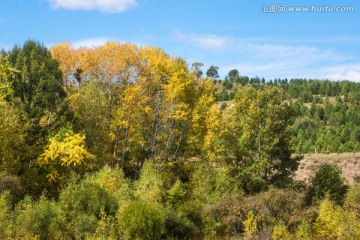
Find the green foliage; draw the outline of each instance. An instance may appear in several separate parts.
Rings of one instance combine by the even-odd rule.
[[[299,224],[295,232],[295,239],[302,240],[311,240],[314,239],[311,225],[306,219],[302,221],[300,225]]]
[[[161,212],[156,208],[147,203],[139,202],[140,201],[135,201],[130,203],[127,207],[118,213],[118,220],[119,230],[124,239],[161,239],[162,234],[164,233],[164,218]]]
[[[209,238],[223,238],[230,235],[236,236],[244,231],[243,222],[246,216],[247,215],[243,216],[242,207],[242,203],[244,202],[244,198],[240,195],[228,195],[214,203],[205,207],[203,215],[204,215],[205,235]]]
[[[231,176],[230,171],[227,167],[213,167],[203,163],[196,166],[195,170],[191,176],[190,184],[192,185],[192,191],[194,198],[207,203],[212,203],[216,201],[224,196],[232,193],[237,192],[237,187],[234,180]]]
[[[0,210],[1,208],[0,215],[0,238],[3,239],[10,237],[11,231],[9,228],[11,227],[11,223],[10,214],[11,214],[10,209],[9,192],[3,191],[0,188]]]
[[[164,223],[166,232],[166,236],[171,238],[178,239],[193,239],[201,236],[201,230],[198,228],[202,226],[201,225],[199,226],[188,218],[185,213],[181,212],[178,212],[170,208],[165,210],[165,216]]]
[[[18,71],[11,67],[11,66],[7,57],[2,55],[0,55],[0,101],[4,99],[7,100],[12,100],[13,98],[13,91],[11,87],[11,81],[13,77],[14,73],[18,72]]]
[[[30,124],[27,136],[27,143],[31,145],[43,143],[48,132],[59,128],[67,121],[71,119],[71,113],[66,98],[66,94],[62,85],[62,72],[58,69],[59,63],[51,57],[50,53],[46,47],[34,41],[27,41],[23,47],[14,47],[8,54],[9,61],[12,67],[18,70],[15,74],[12,84],[12,88],[14,92],[14,98],[18,99],[17,103],[22,110],[26,113],[26,117]]]
[[[282,222],[280,222],[274,226],[273,229],[272,235],[272,239],[277,240],[289,240],[293,238],[287,229],[286,225]]]
[[[136,184],[135,194],[139,199],[145,203],[154,204],[159,204],[163,203],[166,194],[164,186],[164,181],[161,173],[153,162],[148,162],[144,164],[144,165],[141,171],[140,177]]]
[[[86,181],[78,183],[79,182],[73,180],[66,188],[61,191],[60,196],[60,205],[65,214],[67,225],[67,232],[74,238],[83,238],[89,234],[95,233],[98,228],[99,220],[104,219],[104,215],[109,216],[115,216],[116,213],[119,207],[117,199],[98,184]]]
[[[110,166],[105,166],[105,167],[94,173],[87,175],[83,181],[85,183],[98,185],[109,193],[116,198],[120,206],[119,207],[134,199],[133,193],[130,180],[126,178],[122,170],[118,167],[114,168],[108,167]]]
[[[20,213],[17,219],[17,221],[20,225],[21,232],[24,234],[29,233],[34,236],[40,239],[63,239],[64,235],[65,219],[64,214],[60,207],[54,202],[43,198],[41,198],[39,202],[26,206],[23,212]]]
[[[338,204],[342,204],[345,195],[347,190],[347,188],[341,175],[341,170],[336,165],[330,164],[323,164],[317,171],[312,179],[308,197],[313,201],[311,202],[316,202],[322,200],[327,194],[330,199]]]
[[[257,233],[257,222],[252,211],[249,211],[247,215],[247,219],[243,221],[245,236],[251,238],[251,237],[255,237]]]
[[[213,66],[210,66],[208,70],[206,71],[206,75],[208,78],[217,79],[219,78],[219,72],[218,74],[219,67],[215,66],[211,65]]]
[[[249,193],[261,191],[269,184],[283,185],[288,182],[290,174],[297,169],[298,163],[298,159],[291,157],[291,136],[288,129],[293,120],[294,112],[292,108],[288,103],[284,102],[284,92],[277,88],[267,88],[260,90],[253,88],[247,88],[238,92],[233,102],[234,106],[223,113],[226,123],[226,129],[220,137],[223,141],[224,147],[224,158],[231,163],[238,176],[239,182],[244,190]]]
[[[112,112],[111,105],[114,100],[109,98],[107,91],[108,84],[96,79],[90,79],[89,81],[83,84],[79,92],[71,95],[69,99],[71,106],[74,110],[75,116],[77,120],[74,128],[79,132],[83,132],[86,136],[85,143],[86,147],[97,159],[100,166],[103,162],[110,163],[112,159],[111,150],[111,142],[108,136],[110,132],[109,127]]]
[[[202,78],[202,63],[194,63],[190,69],[184,59],[171,57],[161,49],[109,42],[99,47],[74,49],[68,42],[51,48],[51,54],[42,44],[28,40],[24,45],[0,54],[0,239],[230,239],[234,238],[261,239],[360,239],[359,205],[359,185],[354,183],[347,192],[339,169],[331,165],[321,167],[312,180],[308,193],[310,205],[304,202],[305,190],[291,181],[291,175],[296,169],[300,158],[291,157],[293,152],[299,153],[360,151],[360,84],[346,81],[338,82],[297,79],[274,79],[266,82],[265,78],[240,76],[238,70],[232,69],[223,81],[219,79],[218,67],[212,65],[206,73],[208,79]],[[220,105],[215,98],[222,101],[234,100]]]
[[[21,162],[22,154],[26,153],[25,139],[25,135],[26,125],[23,125],[20,118],[18,113],[15,108],[8,103],[4,101],[0,98],[0,144],[0,171],[7,171],[11,173],[17,174],[17,173],[21,167]]]
[[[23,196],[24,190],[21,183],[19,178],[15,175],[8,174],[7,172],[0,172],[0,193],[3,192],[8,191],[9,194],[8,199],[12,201],[10,201],[12,205],[15,205]]]

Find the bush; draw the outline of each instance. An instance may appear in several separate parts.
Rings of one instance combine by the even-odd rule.
[[[104,168],[93,174],[88,175],[83,181],[89,184],[96,184],[105,190],[113,196],[117,198],[117,199],[120,204],[129,201],[133,199],[133,193],[130,187],[130,180],[126,179],[125,175],[122,170],[117,167],[113,168],[106,166]]]
[[[312,179],[311,184],[308,195],[308,199],[311,199],[311,202],[314,203],[318,202],[325,198],[328,194],[330,199],[338,204],[342,204],[345,195],[348,187],[344,183],[344,181],[341,175],[341,170],[336,165],[330,164],[325,164],[321,166]]]
[[[345,197],[344,204],[344,208],[349,212],[355,214],[356,217],[360,219],[360,183],[356,183],[352,185],[351,185]]]
[[[232,177],[231,177],[229,169],[226,167],[213,167],[207,164],[200,163],[202,164],[197,165],[195,170],[192,175],[190,183],[191,183],[193,195],[196,199],[206,203],[212,203],[216,201],[226,195],[237,192],[237,185]]]
[[[118,203],[116,198],[99,185],[94,183],[84,182],[77,184],[73,181],[68,187],[61,191],[60,196],[60,203],[62,208],[66,215],[66,219],[69,233],[73,238],[83,238],[89,234],[94,233],[103,214],[110,216],[115,216],[118,208]]]
[[[156,167],[154,163],[150,162],[146,162],[143,167],[141,171],[140,178],[136,183],[136,187],[135,194],[141,201],[153,204],[160,204],[164,202],[165,194],[164,181],[162,176],[160,172]]]
[[[132,202],[126,207],[123,210],[118,212],[118,223],[120,234],[126,239],[160,239],[164,230],[164,221],[163,216],[159,210],[152,206],[146,203],[144,203],[137,201]]]
[[[360,239],[360,224],[359,219],[355,218],[350,214],[345,211],[329,199],[325,198],[324,200],[320,202],[319,215],[314,225],[316,234],[319,239]]]
[[[231,236],[238,235],[244,231],[243,222],[245,218],[242,212],[242,205],[244,201],[243,197],[239,195],[233,195],[231,196],[226,196],[215,203],[211,205],[206,206],[204,210],[205,231],[209,238],[213,238]]]
[[[186,214],[185,214],[181,212],[177,212],[170,208],[165,210],[165,222],[166,236],[171,238],[178,239],[193,239],[200,236],[201,232],[198,225],[197,227],[194,222],[193,222],[187,218]]]
[[[17,220],[18,230],[18,236],[30,235],[40,239],[64,239],[65,219],[64,214],[60,208],[55,202],[42,198],[38,203],[34,204],[28,204],[23,211],[19,212]]]
[[[20,182],[20,180],[17,176],[11,175],[5,172],[0,172],[0,193],[4,191],[9,191],[10,195],[11,203],[13,206],[23,197],[23,194],[24,192]]]
[[[10,211],[9,196],[9,192],[2,192],[0,195],[0,210],[1,208],[0,215],[0,239],[5,239],[7,238],[9,234],[10,216]]]

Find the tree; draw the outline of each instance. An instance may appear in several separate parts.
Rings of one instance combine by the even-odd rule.
[[[49,167],[49,173],[47,177],[50,182],[56,182],[60,180],[64,177],[64,172],[68,172],[70,170],[69,168],[75,169],[77,167],[91,167],[91,164],[87,160],[91,159],[92,155],[86,150],[84,145],[85,137],[78,134],[76,134],[72,131],[64,128],[50,140],[49,144],[42,155],[41,154],[37,161],[40,166]]]
[[[112,148],[109,136],[111,130],[109,127],[109,105],[110,99],[108,98],[107,87],[105,83],[97,79],[89,79],[82,87],[79,92],[71,95],[69,100],[77,121],[74,127],[75,131],[84,133],[86,137],[85,141],[86,147],[96,158],[99,167],[103,164],[112,162]],[[111,114],[111,122],[113,117]]]
[[[202,77],[203,73],[203,71],[201,69],[202,66],[203,68],[204,64],[199,62],[195,62],[193,63],[192,64],[192,69],[196,72],[197,76],[198,79]]]
[[[207,70],[206,74],[208,78],[217,79],[219,78],[219,72],[218,74],[219,67],[211,65],[209,69]]]
[[[11,81],[13,80],[14,74],[18,72],[16,69],[12,68],[10,64],[7,56],[0,55],[0,100],[4,99],[5,100],[12,100],[13,96],[13,91],[11,87]]]
[[[67,97],[62,82],[62,74],[59,68],[59,63],[51,57],[50,53],[46,47],[34,41],[27,41],[22,48],[18,47],[14,47],[9,53],[9,60],[13,68],[17,69],[11,86],[14,92],[14,97],[20,101],[16,101],[21,109],[26,113],[26,117],[29,124],[27,139],[27,143],[32,146],[37,145],[42,145],[45,141],[45,137],[49,132],[58,130],[65,122],[71,120],[72,116],[66,98]]]
[[[240,80],[238,80],[240,76],[239,75],[239,71],[237,69],[233,69],[229,71],[228,75],[228,79],[229,79],[231,83],[237,82]]]
[[[25,142],[25,133],[26,127],[22,123],[19,115],[17,111],[8,103],[0,99],[0,143],[0,171],[7,171],[11,173],[18,174],[18,172],[21,167],[21,158],[26,151]]]
[[[289,175],[298,167],[298,159],[291,157],[291,137],[288,128],[293,120],[294,112],[291,106],[284,101],[284,92],[277,88],[267,88],[260,90],[253,88],[240,90],[233,101],[234,106],[224,112],[224,120],[227,124],[221,138],[224,145],[224,156],[233,166],[236,171],[242,185],[244,189],[251,192],[260,190],[264,185],[271,184],[280,185],[285,184],[289,179]]]

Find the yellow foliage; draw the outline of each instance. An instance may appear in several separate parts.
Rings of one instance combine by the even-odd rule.
[[[275,225],[273,229],[272,238],[275,240],[288,240],[292,239],[292,237],[290,233],[288,232],[287,228],[283,222],[281,222],[276,225]]]
[[[346,212],[339,206],[335,205],[332,201],[326,198],[321,202],[319,209],[319,215],[315,223],[315,229],[317,237],[321,239],[360,239],[359,231],[360,227],[360,223],[358,219],[353,215]]]
[[[207,154],[207,159],[210,161],[216,161],[219,155],[220,156],[225,150],[224,145],[220,143],[221,139],[221,135],[222,136],[224,132],[222,115],[220,111],[217,107],[216,104],[212,104],[214,105],[210,108],[209,113],[206,120],[206,125],[208,129],[204,141],[204,145],[203,149]]]
[[[60,174],[58,173],[58,169],[62,167],[90,166],[89,164],[85,161],[93,156],[85,149],[85,136],[81,136],[80,134],[76,134],[69,130],[62,135],[60,134],[55,135],[50,141],[43,154],[42,153],[36,162],[41,166],[51,166],[52,170],[48,175],[48,179],[53,182],[60,178]]]
[[[257,222],[252,211],[249,211],[247,215],[247,219],[243,221],[244,226],[245,230],[245,236],[248,237],[255,237],[257,233]]]
[[[1,56],[0,54],[0,100],[3,98],[9,97],[11,98],[13,94],[13,90],[11,88],[9,79],[13,76],[14,73],[18,72],[17,70],[11,67],[7,57]]]

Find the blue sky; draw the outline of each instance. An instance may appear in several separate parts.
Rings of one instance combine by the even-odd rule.
[[[297,77],[360,81],[360,2],[356,0],[229,0],[83,0],[0,0],[0,48],[8,49],[17,44],[22,44],[29,39],[37,40],[48,46],[64,41],[71,42],[75,48],[81,45],[92,46],[100,45],[108,41],[131,42],[141,46],[152,45],[163,49],[172,56],[186,58],[189,64],[196,61],[204,63],[203,72],[211,65],[218,65],[221,77],[225,76],[230,69],[238,69],[241,75],[265,77],[267,80],[277,78],[292,78]],[[292,6],[305,7],[319,7],[312,10],[318,12],[290,12]],[[353,7],[349,12],[342,12],[336,7]],[[278,11],[283,6],[285,11],[271,13],[270,9]],[[324,7],[333,7],[332,12]]]

